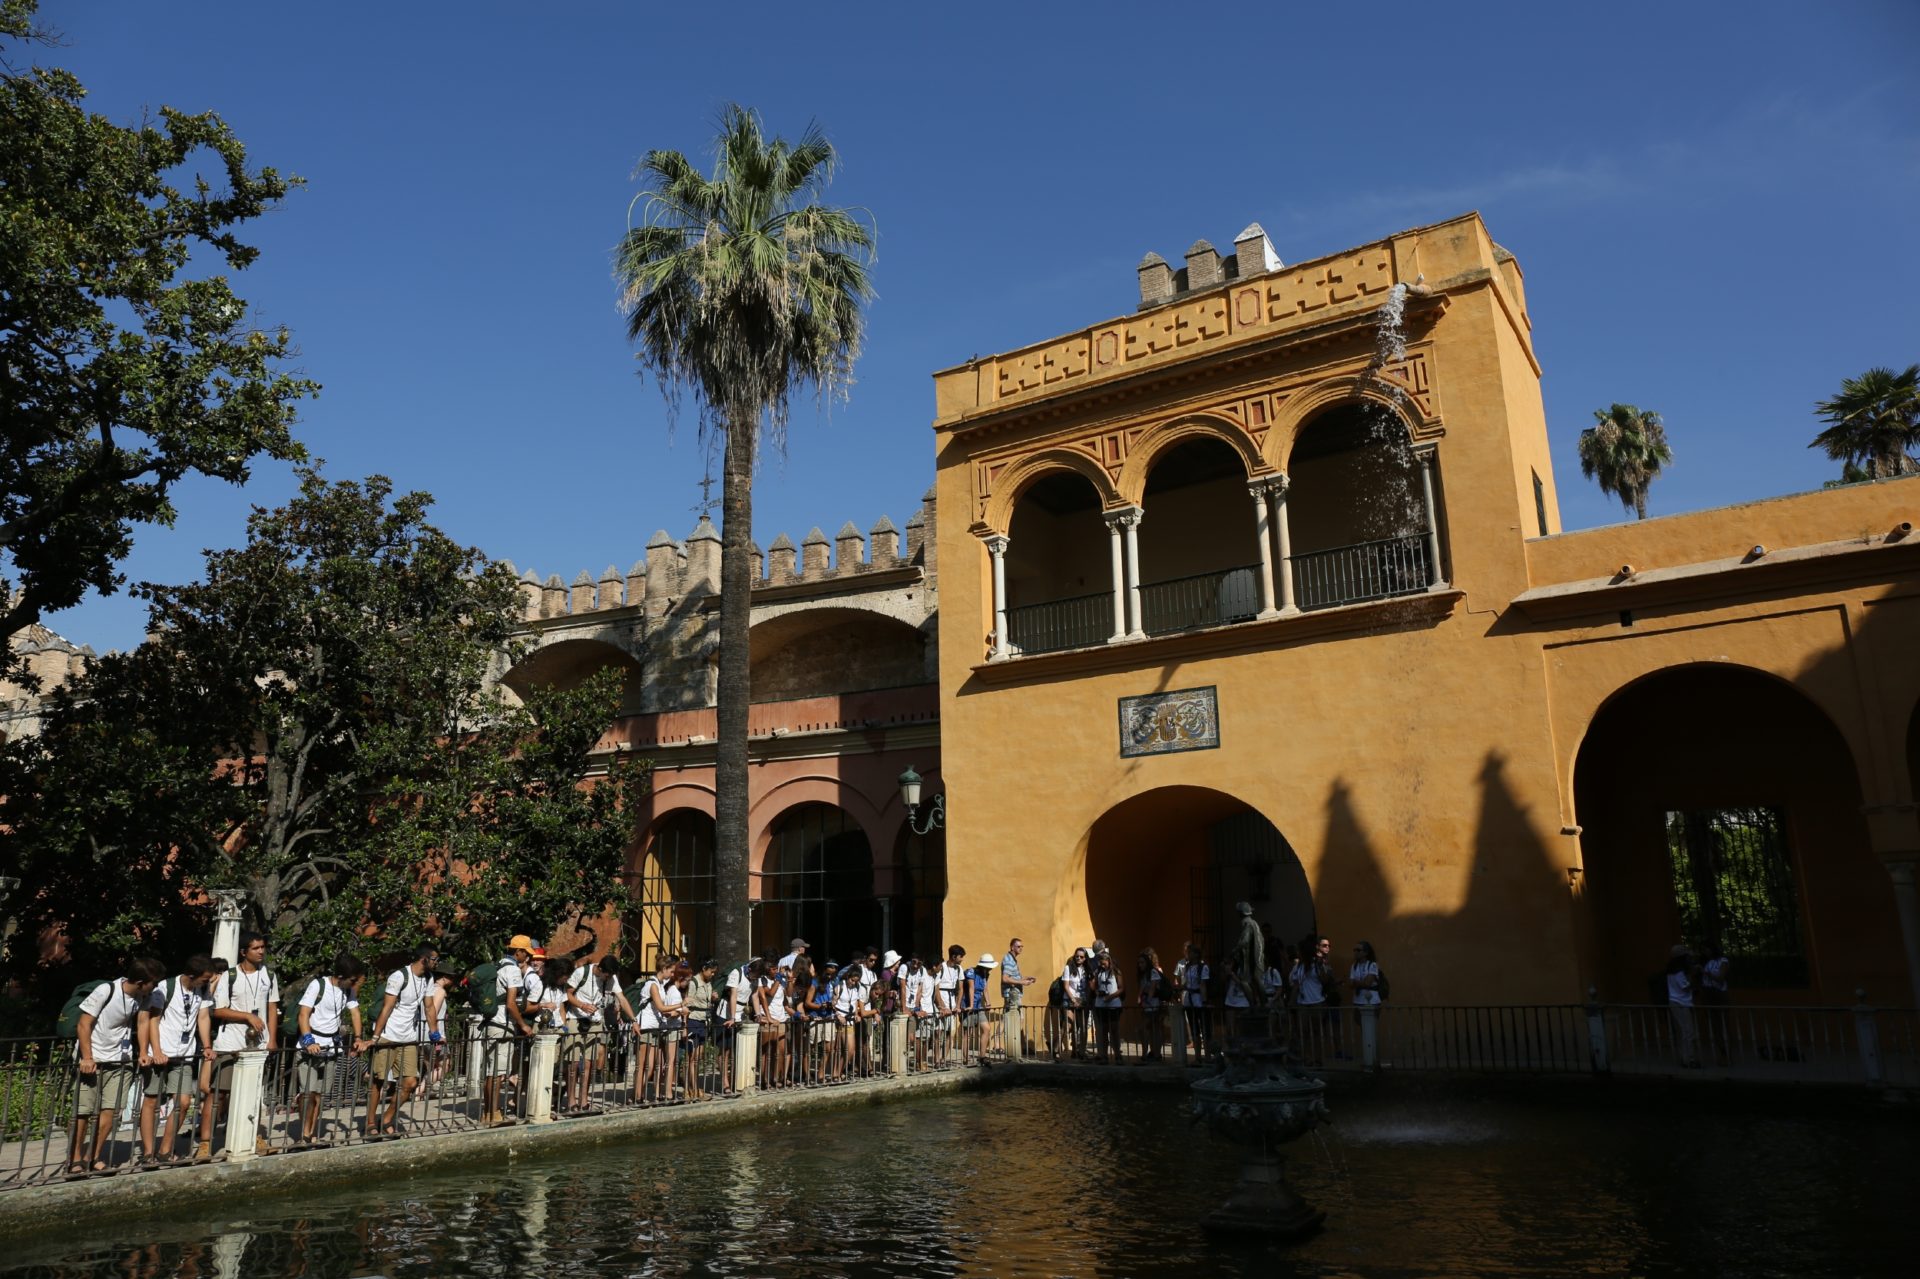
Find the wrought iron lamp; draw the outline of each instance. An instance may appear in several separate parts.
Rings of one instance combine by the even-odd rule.
[[[932,796],[927,818],[924,826],[917,821],[917,811],[920,805],[923,779],[911,765],[899,777],[900,794],[907,811],[909,828],[919,835],[927,835],[932,829],[945,827],[944,794]]]

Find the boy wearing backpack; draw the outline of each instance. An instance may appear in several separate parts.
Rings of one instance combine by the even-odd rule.
[[[149,1163],[174,1161],[177,1132],[196,1088],[198,1058],[211,1035],[206,1015],[208,993],[215,976],[213,961],[206,953],[189,956],[181,973],[156,986],[140,1016],[138,1038],[141,1045],[142,1089],[140,1132],[143,1150]],[[158,1142],[154,1126],[160,1106],[170,1097],[173,1104]]]
[[[125,977],[100,983],[81,1002],[75,1030],[77,1045],[77,1078],[69,1169],[76,1175],[107,1172],[106,1146],[136,1078],[135,1038],[140,1016],[164,970],[157,960],[138,956],[127,965]]]
[[[350,954],[343,953],[335,957],[331,976],[314,977],[298,1001],[298,1062],[297,1073],[301,1112],[300,1143],[311,1146],[318,1136],[323,1097],[334,1088],[347,1053],[363,1051],[367,1042],[363,1035],[357,989],[366,971],[365,964]],[[343,1033],[343,1021],[351,1020],[351,1041]]]
[[[484,1027],[482,1102],[482,1124],[496,1127],[510,1122],[504,1112],[504,1080],[518,1070],[521,1042],[534,1035],[525,966],[530,962],[534,946],[530,937],[520,933],[508,940],[507,955],[495,963],[490,989],[493,1007],[490,1015],[485,1012],[481,987],[470,985],[470,996],[483,1005],[477,1010],[490,1017]]]
[[[396,1136],[399,1111],[411,1097],[420,1076],[421,1042],[441,1043],[443,1037],[438,1028],[439,988],[428,974],[437,961],[437,950],[429,943],[417,947],[412,963],[391,973],[386,980],[381,1010],[374,1027],[375,1046],[371,1064],[366,1134],[371,1138]],[[379,1115],[382,1091],[390,1082],[395,1089],[383,1120]]]

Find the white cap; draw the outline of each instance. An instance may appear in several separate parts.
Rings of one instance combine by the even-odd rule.
[[[977,966],[990,966],[996,962],[994,956],[990,953],[983,953],[980,956],[977,962]]]

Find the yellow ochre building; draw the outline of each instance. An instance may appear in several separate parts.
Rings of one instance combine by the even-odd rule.
[[[1374,944],[1401,1003],[1571,1002],[1595,985],[1607,1000],[1640,1002],[1676,940],[1726,947],[1741,998],[1782,1003],[1911,1003],[1920,977],[1920,818],[1920,477],[1868,483],[1574,533],[1562,533],[1521,266],[1471,214],[1307,263],[1283,265],[1256,224],[1224,256],[1200,241],[1177,269],[1152,254],[1141,264],[1138,312],[935,374],[940,562],[939,714],[949,830],[944,934],[979,953],[1021,936],[1042,985],[1073,947],[1104,937],[1130,976],[1137,951],[1153,945],[1168,966],[1189,938],[1218,958],[1245,899],[1282,943],[1313,931]]]

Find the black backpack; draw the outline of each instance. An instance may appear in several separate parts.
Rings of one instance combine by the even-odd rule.
[[[1375,990],[1379,998],[1383,1002],[1389,998],[1390,984],[1386,972],[1382,969],[1376,972],[1376,983]]]

